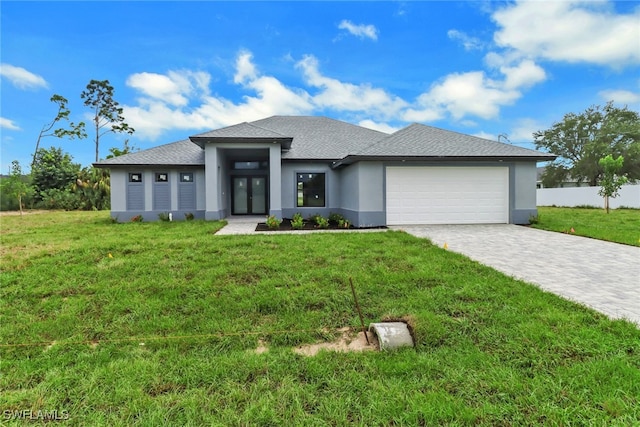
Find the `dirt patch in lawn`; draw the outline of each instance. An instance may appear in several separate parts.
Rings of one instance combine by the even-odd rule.
[[[259,340],[258,343],[258,347],[254,350],[256,354],[260,354],[264,353],[268,351],[268,348],[263,340]]]
[[[330,342],[326,342],[304,345],[294,348],[293,352],[307,356],[314,356],[322,350],[342,352],[371,351],[379,349],[378,343],[374,333],[367,333],[370,343],[368,344],[363,331],[358,332],[353,331],[350,327],[338,329],[340,335],[337,340]]]

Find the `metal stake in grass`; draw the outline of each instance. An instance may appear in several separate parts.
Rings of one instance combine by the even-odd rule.
[[[361,310],[358,301],[353,283],[352,279],[350,276],[349,280],[354,299],[355,303],[359,316],[359,317],[364,335],[368,345],[370,345],[370,344],[366,330],[363,320],[363,318]]]

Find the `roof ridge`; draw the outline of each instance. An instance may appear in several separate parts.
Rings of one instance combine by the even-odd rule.
[[[409,125],[394,132],[390,134],[386,134],[384,131],[385,136],[373,142],[357,152],[352,154],[353,155],[360,155],[361,153],[371,149],[372,148],[382,143],[382,142],[407,129],[419,123],[413,123]]]
[[[261,126],[255,125],[255,121],[253,122],[243,122],[243,123],[258,129],[271,132],[279,135],[284,138],[292,138],[277,131]],[[270,116],[273,117],[277,117],[275,116]]]

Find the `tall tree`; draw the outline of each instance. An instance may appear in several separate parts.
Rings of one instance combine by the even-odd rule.
[[[81,97],[84,101],[84,105],[91,108],[92,112],[95,129],[95,161],[99,161],[99,143],[101,136],[109,132],[134,134],[134,129],[127,124],[123,115],[123,111],[118,102],[114,100],[114,89],[110,84],[108,80],[91,80],[84,91],[81,93]]]
[[[603,107],[593,106],[578,114],[572,113],[566,114],[561,122],[554,123],[550,129],[535,132],[533,136],[537,149],[544,149],[559,156],[554,162],[548,165],[542,178],[546,186],[554,186],[570,177],[579,181],[585,181],[591,186],[598,185],[603,176],[604,168],[598,161],[609,153],[616,157],[624,156],[627,160],[620,171],[620,175],[625,175],[632,181],[640,180],[640,114],[627,108],[617,108],[610,102]]]
[[[60,128],[52,130],[56,124],[62,120],[69,120],[70,110],[67,108],[68,100],[62,96],[55,93],[51,98],[50,101],[58,105],[58,110],[54,119],[49,123],[43,126],[38,136],[31,166],[35,163],[37,150],[38,151],[41,140],[43,137],[54,136],[61,138],[66,137],[83,139],[87,137],[85,130],[85,122],[80,122],[76,124],[70,121],[68,129]]]

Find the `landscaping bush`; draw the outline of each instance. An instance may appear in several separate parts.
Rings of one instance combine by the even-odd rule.
[[[282,220],[278,218],[274,215],[271,215],[267,217],[266,223],[269,229],[270,229],[274,230],[279,228],[282,221]]]
[[[299,213],[295,213],[297,214],[294,214],[291,220],[291,227],[294,229],[302,229],[304,226],[304,221],[302,215]]]
[[[315,218],[316,227],[318,228],[325,229],[329,228],[329,220],[319,215],[316,215]]]

